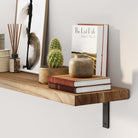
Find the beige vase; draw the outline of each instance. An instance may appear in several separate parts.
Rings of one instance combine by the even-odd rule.
[[[70,58],[69,67],[69,73],[71,77],[82,78],[87,78],[92,77],[94,71],[93,64],[93,60],[84,55],[75,55],[75,57],[71,59]]]
[[[40,83],[47,84],[47,78],[48,76],[61,75],[68,74],[69,72],[69,71],[68,67],[56,68],[41,67],[40,66],[39,73],[39,81]]]

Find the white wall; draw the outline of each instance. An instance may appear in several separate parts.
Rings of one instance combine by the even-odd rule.
[[[15,8],[15,2],[16,4],[15,0],[0,0],[0,34],[3,34],[4,32],[5,36],[5,40],[6,38],[5,42],[6,48],[10,48],[10,41],[9,37],[7,24],[14,23],[15,14],[14,16]]]
[[[137,83],[138,79],[138,66],[137,62],[138,56],[138,8],[137,9],[138,1],[136,0],[72,0],[50,0],[49,35],[49,40],[53,37],[57,37],[60,39],[63,46],[63,50],[70,51],[71,43],[71,28],[72,24],[81,23],[106,23],[110,24],[109,58],[108,73],[112,80],[113,85],[128,88],[130,89],[131,95],[130,100],[115,102],[111,103],[111,125],[110,129],[106,129],[102,128],[102,104],[89,105],[78,107],[74,107],[27,95],[12,91],[0,88],[0,138],[71,138],[137,138],[138,136],[137,129],[138,131],[138,109],[137,111],[138,103],[138,87]],[[0,24],[0,33],[6,33],[6,37],[7,39],[7,29],[6,24],[14,19],[14,10],[15,4],[13,0],[0,0],[0,15],[1,19]],[[9,40],[6,39],[6,46],[9,47]]]

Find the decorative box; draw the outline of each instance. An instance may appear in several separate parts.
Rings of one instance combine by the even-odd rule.
[[[5,47],[5,35],[4,34],[0,34],[0,50],[3,50]]]
[[[10,54],[10,50],[6,49],[4,50],[0,50],[0,72],[5,72],[9,71],[9,64]]]

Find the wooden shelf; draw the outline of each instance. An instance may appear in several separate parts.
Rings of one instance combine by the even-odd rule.
[[[75,106],[91,104],[99,103],[103,103],[108,102],[122,100],[129,99],[129,93],[128,89],[113,87],[112,86],[112,90],[108,91],[93,92],[80,94],[75,94],[67,92],[65,92],[48,88],[48,86],[43,84],[40,84],[38,81],[38,75],[27,73],[22,72],[20,73],[0,73],[0,87],[21,92],[32,95],[44,98],[54,101]]]

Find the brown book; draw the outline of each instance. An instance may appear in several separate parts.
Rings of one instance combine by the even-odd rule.
[[[83,93],[90,92],[99,91],[110,90],[111,88],[111,84],[97,85],[92,86],[78,87],[72,87],[58,84],[52,83],[48,83],[49,88],[55,89],[68,92],[75,93]]]
[[[108,84],[111,83],[110,78],[108,77],[96,76],[92,76],[92,78],[72,78],[68,75],[57,75],[55,76],[50,76],[47,78],[48,82],[59,84],[72,87],[80,87],[94,85]]]

